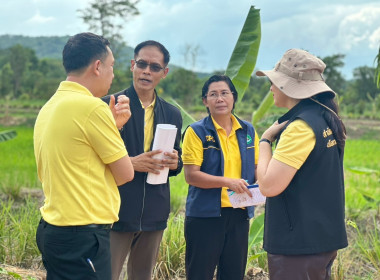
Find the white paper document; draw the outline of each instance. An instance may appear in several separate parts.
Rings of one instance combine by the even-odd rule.
[[[156,150],[161,149],[163,152],[154,156],[153,158],[158,159],[164,159],[164,152],[173,152],[174,144],[177,132],[177,128],[173,125],[169,124],[157,124],[155,135],[153,142],[152,150]],[[169,169],[170,168],[166,167],[162,170],[160,170],[160,174],[148,173],[147,179],[147,183],[152,184],[162,184],[167,182]]]
[[[256,205],[264,204],[266,200],[266,197],[262,195],[257,184],[253,184],[255,185],[251,185],[247,186],[251,193],[252,193],[252,197],[250,197],[246,192],[238,194],[233,191],[228,189],[228,196],[233,208],[239,208]]]

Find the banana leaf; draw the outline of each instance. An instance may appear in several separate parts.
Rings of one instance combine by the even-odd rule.
[[[263,239],[264,231],[264,213],[263,213],[258,216],[254,218],[250,227],[249,236],[249,248],[251,248],[261,243]]]
[[[375,58],[375,62],[377,65],[375,69],[375,74],[374,79],[375,77],[375,82],[378,88],[380,89],[380,48],[379,46],[379,51],[376,57]]]
[[[181,133],[183,133],[186,128],[191,124],[196,121],[187,111],[172,98],[171,98],[167,101],[178,108],[181,112],[182,117],[183,121],[182,129]]]
[[[246,19],[240,35],[234,49],[228,64],[225,74],[230,77],[239,94],[239,99],[240,101],[249,85],[251,76],[255,67],[256,62],[261,39],[261,27],[260,10],[251,6]],[[172,98],[168,101],[180,109],[183,119],[183,124],[182,133],[186,127],[196,120]],[[272,104],[268,106],[265,102],[264,106],[259,108],[257,116],[262,117]]]
[[[369,175],[374,174],[380,174],[380,171],[378,170],[371,169],[363,167],[347,167],[346,170],[348,170],[354,173],[361,174],[365,174]]]
[[[260,10],[251,6],[245,22],[228,64],[225,74],[230,77],[239,95],[239,100],[240,102],[249,84],[251,76],[255,67],[260,44],[261,38]]]
[[[14,138],[17,136],[17,132],[13,130],[8,130],[10,131],[6,131],[0,132],[0,142],[2,142],[13,139]]]

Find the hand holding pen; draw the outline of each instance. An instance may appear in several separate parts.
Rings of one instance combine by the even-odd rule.
[[[239,193],[241,193],[246,192],[251,198],[252,196],[252,194],[247,187],[249,185],[247,181],[243,179],[237,179],[229,178],[225,178],[226,180],[225,186],[227,187],[234,192]]]

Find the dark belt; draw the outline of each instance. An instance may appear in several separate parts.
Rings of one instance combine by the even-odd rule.
[[[53,227],[61,229],[78,230],[76,231],[95,230],[97,229],[102,230],[109,230],[112,228],[113,224],[92,224],[84,225],[66,226],[59,226],[53,225],[47,222],[42,218],[41,217],[41,222],[45,224],[47,226]]]

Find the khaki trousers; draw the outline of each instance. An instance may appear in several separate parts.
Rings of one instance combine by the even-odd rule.
[[[120,277],[124,263],[127,257],[127,280],[152,280],[152,273],[155,266],[163,234],[163,230],[159,231],[126,232],[111,231],[110,238],[111,261],[112,279],[113,280],[125,279]]]

